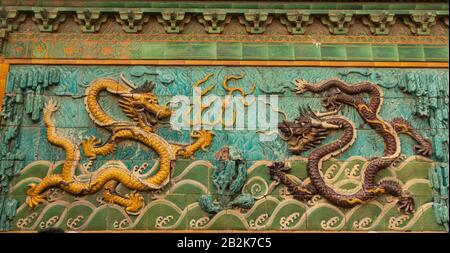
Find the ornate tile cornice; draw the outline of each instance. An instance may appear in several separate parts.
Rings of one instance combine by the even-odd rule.
[[[329,6],[347,4],[354,6],[358,4],[365,4],[376,3],[376,5],[383,4],[410,4],[425,3],[430,4],[448,3],[450,0],[299,0],[265,0],[263,4],[262,2],[257,0],[245,0],[223,1],[199,0],[194,1],[190,0],[178,0],[158,1],[136,0],[124,1],[102,0],[97,1],[83,0],[72,0],[69,2],[53,0],[30,0],[26,1],[10,0],[3,0],[4,5],[18,5],[41,6],[70,7],[111,7],[115,8],[126,7],[130,8],[151,7],[162,7],[167,8],[182,7],[180,8],[191,7],[198,8],[208,6],[211,8],[228,8],[232,7],[239,8],[243,6],[252,6],[253,9],[256,6],[263,6],[268,4],[279,5],[306,4],[322,5],[325,4]]]
[[[298,27],[292,34],[303,34],[297,30],[311,19],[318,17],[329,27],[332,34],[346,34],[348,26],[354,18],[361,18],[369,20],[367,26],[386,26],[396,17],[401,17],[405,24],[409,26],[413,32],[417,30],[417,26],[429,27],[434,22],[428,22],[431,17],[435,19],[440,18],[447,19],[449,11],[440,5],[431,5],[429,9],[420,9],[406,10],[402,8],[396,9],[345,9],[345,5],[338,9],[314,9],[314,5],[301,9],[293,5],[292,8],[274,9],[267,8],[247,9],[221,9],[175,8],[171,9],[155,8],[91,8],[63,7],[44,7],[6,6],[2,7],[2,12],[16,12],[23,15],[32,15],[41,32],[56,32],[59,23],[64,22],[66,16],[70,15],[81,21],[79,25],[84,26],[83,32],[94,32],[99,29],[91,26],[97,26],[105,20],[99,16],[113,15],[120,24],[124,26],[124,30],[130,33],[139,32],[150,16],[157,16],[161,22],[167,27],[166,31],[170,33],[179,32],[182,25],[191,21],[188,14],[197,16],[213,26],[212,21],[215,13],[218,17],[217,21],[222,27],[228,23],[224,19],[231,15],[237,16],[247,28],[249,33],[259,34],[264,32],[264,27],[270,25],[270,20],[275,17],[279,17],[288,30],[292,31],[292,27]],[[380,27],[381,31],[385,34],[388,30]],[[381,17],[389,17],[385,22]]]
[[[409,29],[411,37],[415,36],[434,35],[430,32],[438,22],[448,27],[448,20],[449,12],[448,5],[441,2],[424,4],[419,2],[409,3],[394,3],[386,2],[380,3],[302,2],[284,2],[272,1],[261,3],[250,1],[213,2],[199,1],[194,2],[188,1],[175,2],[169,1],[148,2],[138,1],[127,2],[126,8],[120,3],[105,1],[74,1],[70,7],[59,1],[36,1],[38,7],[20,5],[21,1],[14,1],[4,0],[3,5],[0,9],[0,43],[7,41],[8,35],[20,29],[20,24],[27,17],[31,17],[40,32],[45,33],[60,33],[58,27],[69,19],[74,19],[79,26],[82,33],[103,33],[101,27],[107,22],[115,22],[119,24],[124,32],[128,34],[145,34],[148,29],[144,29],[155,24],[149,20],[153,19],[163,25],[166,34],[184,34],[184,27],[193,22],[200,23],[204,28],[204,35],[224,34],[232,19],[237,20],[249,35],[255,35],[255,42],[259,41],[258,36],[265,35],[271,26],[275,26],[279,30],[280,23],[292,37],[311,35],[312,29],[318,29],[317,25],[312,26],[313,21],[322,26],[326,34],[332,36],[342,35],[351,37],[356,33],[351,29],[356,29],[353,24],[357,21],[366,26],[372,36],[392,36],[392,29],[397,25],[403,29]]]

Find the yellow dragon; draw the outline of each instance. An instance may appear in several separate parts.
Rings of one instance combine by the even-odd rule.
[[[85,107],[90,117],[98,126],[103,127],[112,132],[109,139],[103,146],[96,146],[101,143],[94,136],[82,141],[81,146],[85,155],[93,160],[99,155],[107,155],[115,150],[118,140],[132,139],[144,144],[155,151],[160,156],[158,172],[154,175],[144,179],[130,173],[127,168],[115,166],[104,166],[92,174],[90,182],[81,182],[75,178],[75,172],[80,160],[80,147],[70,139],[57,133],[52,117],[53,113],[58,110],[58,105],[50,99],[46,104],[44,110],[44,121],[47,131],[47,138],[50,143],[65,149],[66,157],[62,170],[59,174],[53,174],[46,176],[39,184],[29,184],[26,201],[29,207],[33,208],[43,202],[45,198],[44,193],[48,188],[57,187],[67,192],[78,196],[92,194],[104,189],[103,198],[107,203],[114,203],[124,207],[127,212],[132,214],[137,212],[143,205],[143,197],[138,192],[122,196],[116,192],[116,188],[119,183],[128,188],[135,191],[147,191],[161,188],[170,181],[171,165],[177,155],[187,158],[191,156],[199,149],[205,150],[212,143],[213,133],[205,130],[194,131],[191,135],[197,139],[193,144],[187,145],[170,144],[160,136],[154,133],[154,126],[159,120],[169,117],[172,113],[169,107],[158,104],[157,98],[152,92],[155,84],[146,82],[143,86],[136,88],[121,75],[121,82],[116,80],[103,78],[92,81],[86,90]],[[134,121],[116,121],[103,110],[98,101],[99,95],[104,91],[119,96],[119,105],[127,116]]]

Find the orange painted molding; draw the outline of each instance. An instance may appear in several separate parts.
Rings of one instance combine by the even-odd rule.
[[[302,66],[309,67],[373,67],[382,68],[386,67],[405,68],[449,68],[449,62],[376,62],[354,61],[257,61],[217,60],[126,60],[122,59],[110,60],[86,59],[81,60],[77,59],[0,59],[0,64],[33,64],[56,65],[156,65],[179,66],[187,65],[202,66],[271,66],[294,67],[298,67]]]
[[[3,97],[5,93],[6,85],[6,80],[9,69],[9,64],[7,63],[0,63],[0,112],[2,109],[2,105]]]

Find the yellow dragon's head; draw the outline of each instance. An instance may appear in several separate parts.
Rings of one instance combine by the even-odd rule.
[[[155,85],[153,82],[146,82],[145,84],[137,88],[131,90],[130,93],[121,94],[121,98],[119,101],[119,105],[127,116],[138,122],[142,123],[150,127],[158,123],[162,119],[169,117],[171,115],[171,111],[169,107],[164,105],[159,104],[157,98],[152,92]]]

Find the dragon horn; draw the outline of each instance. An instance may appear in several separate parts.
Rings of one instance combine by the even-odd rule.
[[[304,111],[304,110],[300,105],[299,107],[299,115],[303,115]]]
[[[320,118],[321,118],[332,115],[337,114],[337,110],[332,110],[334,111],[322,112],[324,113],[320,112],[314,113]]]
[[[339,129],[340,127],[339,125],[335,125],[330,123],[325,122],[316,120],[317,119],[312,119],[311,122],[313,126],[317,127],[321,127],[325,129]]]
[[[154,89],[155,85],[153,82],[146,80],[144,84],[141,86],[130,91],[133,93],[150,93]]]
[[[308,111],[311,117],[315,119],[320,120],[320,117],[313,111],[309,105],[308,106]]]
[[[308,104],[304,107],[307,107],[305,108],[305,112],[308,116],[312,116],[311,113],[311,109],[309,104]]]
[[[135,84],[134,84],[126,79],[123,73],[121,73],[120,76],[120,78],[124,84],[125,84],[131,88],[134,89],[136,88]]]
[[[308,104],[304,107],[306,107],[304,110],[304,115],[310,117],[310,118],[314,118],[311,112],[311,110],[309,104]]]
[[[120,94],[120,95],[126,98],[138,99],[141,95],[140,94],[132,93],[124,93]]]

